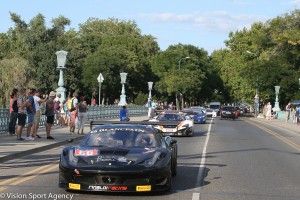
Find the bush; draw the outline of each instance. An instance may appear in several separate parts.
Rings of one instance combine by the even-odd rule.
[[[145,105],[147,103],[148,99],[148,94],[145,94],[141,92],[140,91],[134,101],[136,105]]]

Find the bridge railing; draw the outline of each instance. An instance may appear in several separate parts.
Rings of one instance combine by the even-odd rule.
[[[116,105],[109,105],[107,106],[90,106],[88,110],[88,112],[87,119],[90,120],[114,118],[119,118],[120,111],[121,107]],[[9,113],[9,109],[5,108],[6,109],[0,109],[0,133],[4,133],[8,132],[9,124],[9,118],[10,114]],[[134,116],[138,116],[147,115],[148,111],[148,108],[141,106],[136,106],[130,105],[127,107],[128,111],[128,115],[129,117]],[[41,115],[39,126],[42,127],[46,125],[46,117],[45,115]],[[55,120],[54,125],[57,125],[57,122]],[[27,126],[27,121],[25,126],[26,128]]]

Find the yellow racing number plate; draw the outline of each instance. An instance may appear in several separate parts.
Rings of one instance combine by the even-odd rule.
[[[69,183],[69,189],[78,190],[80,190],[80,184],[77,184]]]
[[[151,191],[151,185],[145,185],[143,186],[136,186],[136,191]]]

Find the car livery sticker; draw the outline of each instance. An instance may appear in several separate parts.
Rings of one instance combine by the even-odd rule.
[[[136,128],[104,128],[100,129],[96,129],[91,131],[90,133],[94,133],[107,132],[123,131],[126,132],[124,131],[141,132],[141,133],[145,132],[145,130]]]
[[[91,185],[87,188],[90,190],[99,191],[127,191],[128,187],[126,186],[101,186],[95,185]]]
[[[80,190],[81,189],[80,184],[69,183],[69,189],[78,190]]]
[[[96,162],[114,162],[112,161],[124,162],[126,163],[127,162],[127,158],[123,156],[99,156],[96,158]]]
[[[144,185],[142,186],[136,186],[136,191],[142,192],[145,191],[151,191],[151,185]]]
[[[75,151],[74,155],[77,156],[85,156],[85,157],[98,155],[98,149],[83,150],[81,149],[75,149]]]

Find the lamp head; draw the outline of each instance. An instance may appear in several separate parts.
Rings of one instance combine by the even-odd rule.
[[[62,51],[58,51],[56,52],[57,58],[57,68],[64,68],[66,61],[66,57],[68,53],[67,51],[61,50]]]
[[[151,90],[152,90],[153,82],[148,82],[148,89]]]
[[[121,78],[121,82],[123,85],[126,81],[127,73],[122,72],[123,73],[120,73]]]
[[[275,86],[275,93],[278,94],[280,89],[280,86]]]

